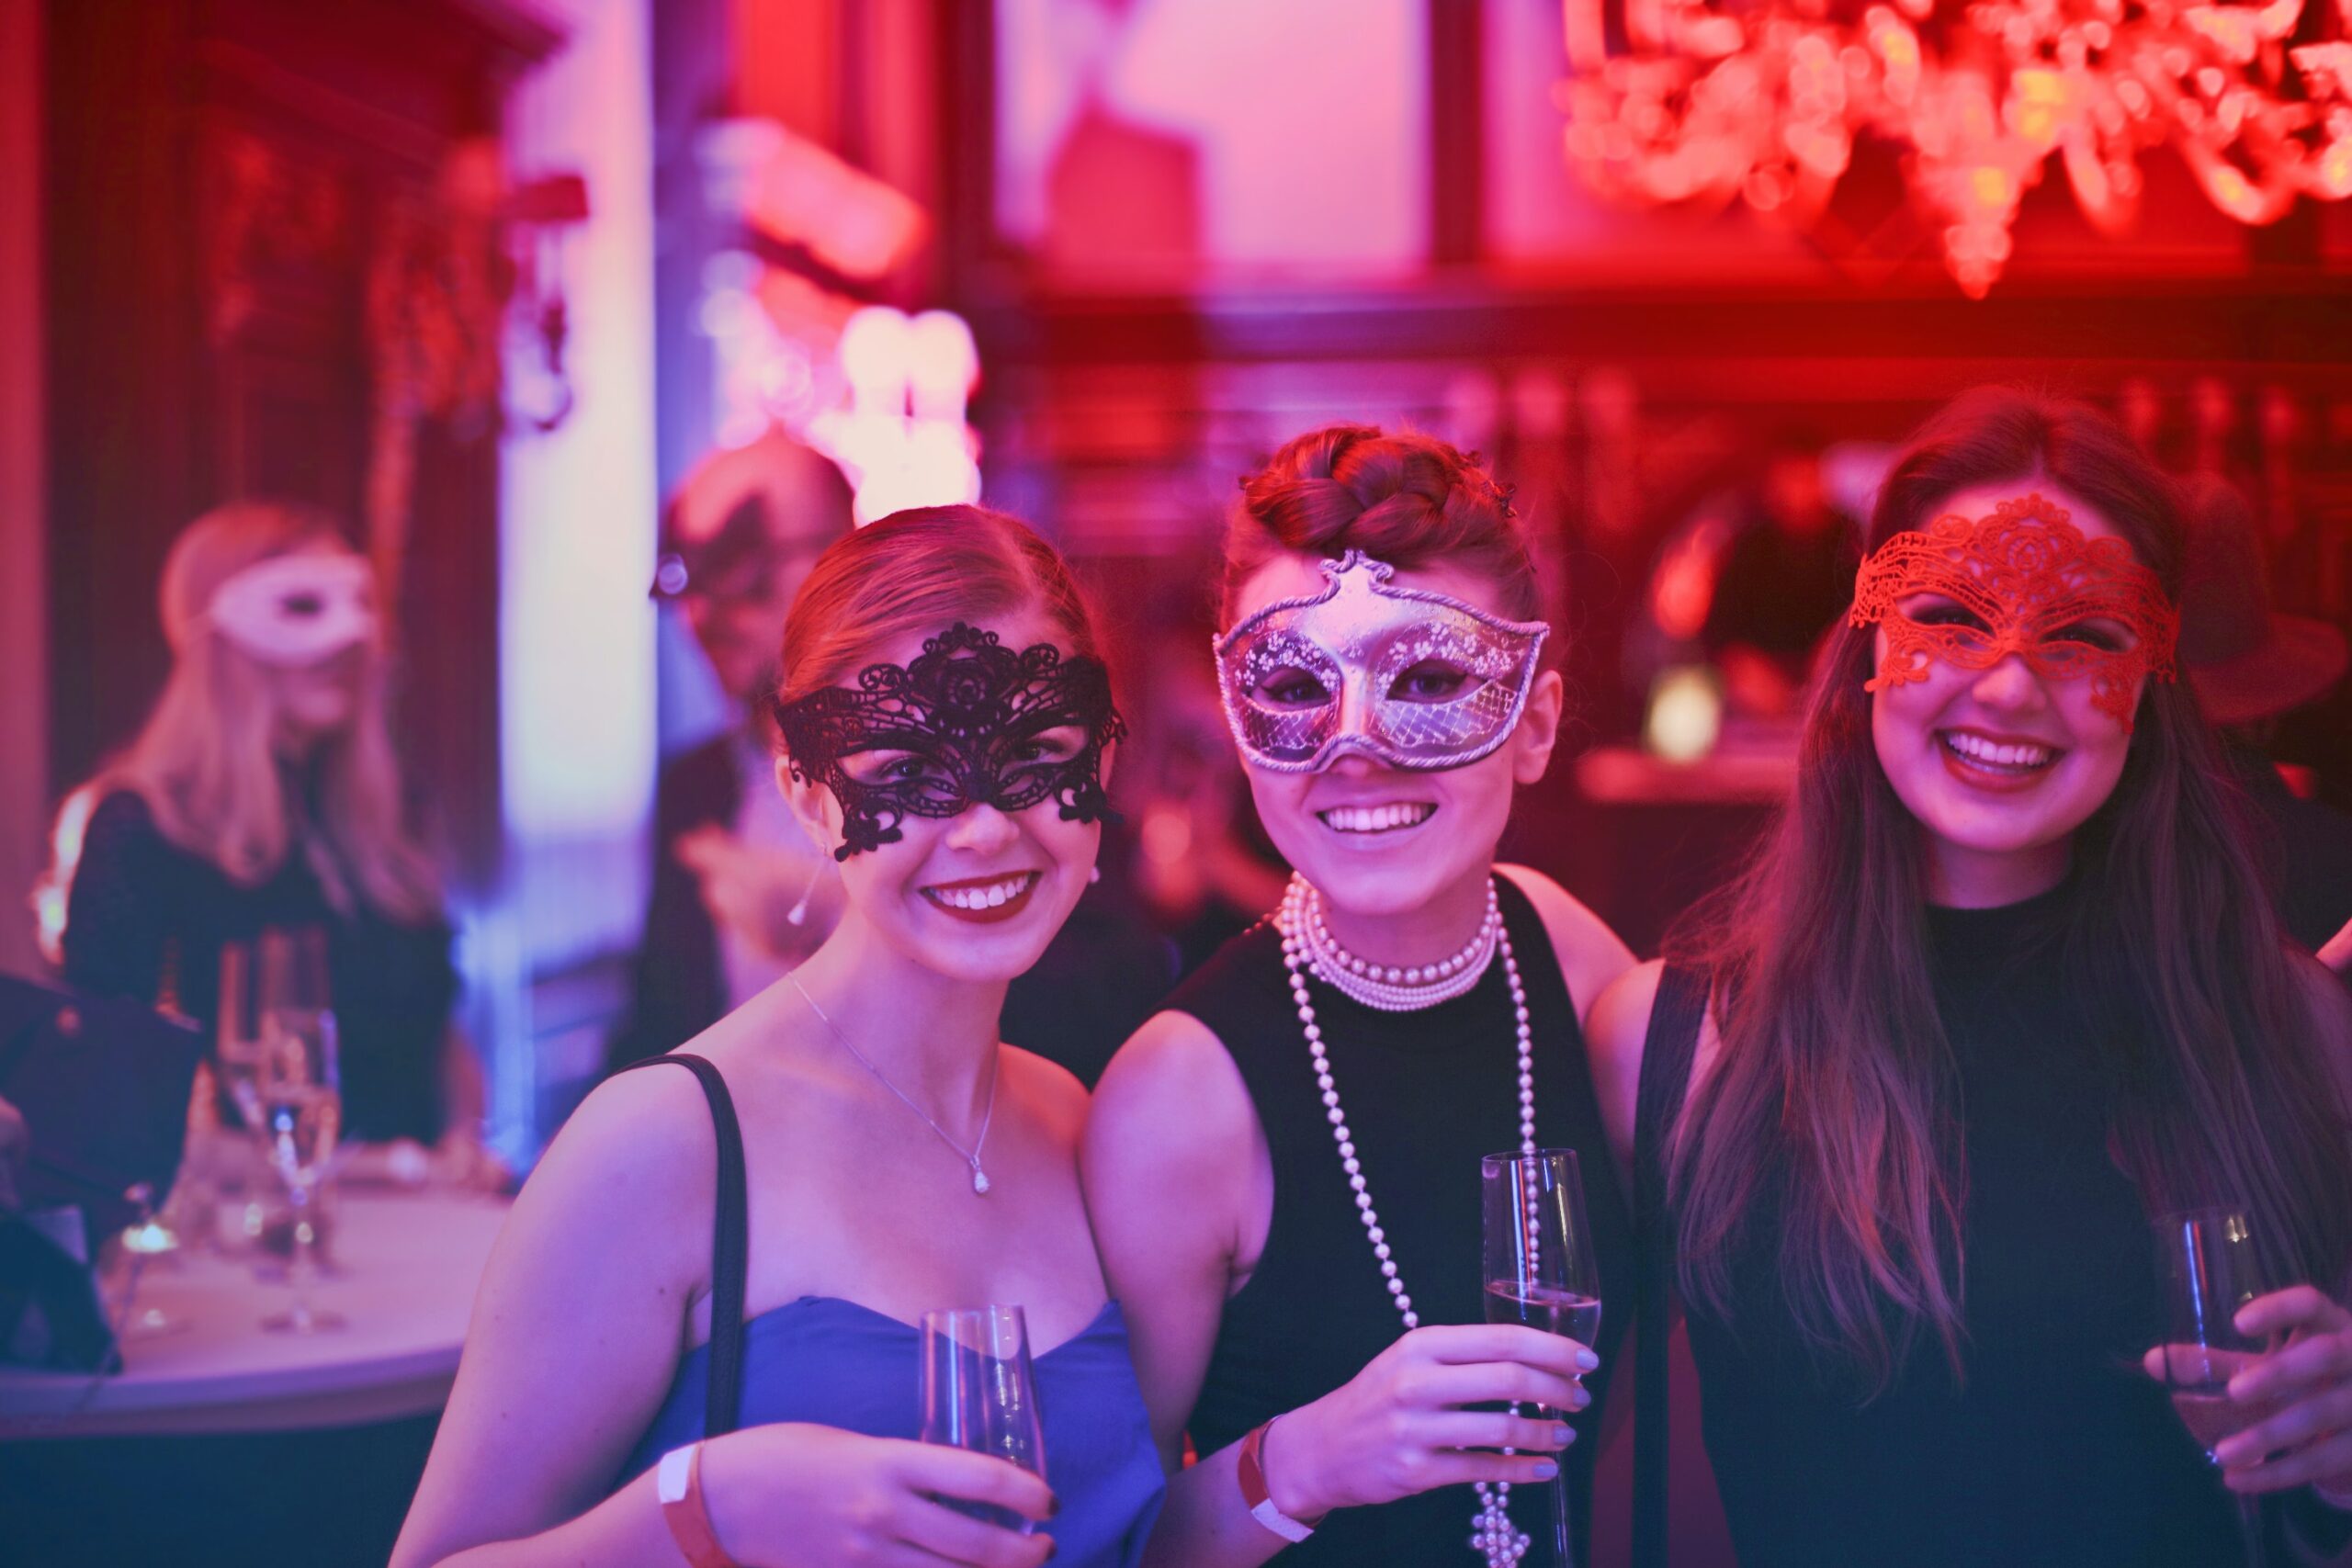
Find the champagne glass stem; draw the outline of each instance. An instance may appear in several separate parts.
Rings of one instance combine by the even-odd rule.
[[[317,1276],[315,1213],[312,1201],[314,1184],[308,1179],[300,1179],[288,1183],[292,1244],[288,1266],[288,1281],[293,1297],[287,1315],[289,1328],[298,1333],[309,1332],[319,1326],[311,1303],[311,1292]]]
[[[2264,1522],[2259,1497],[2237,1493],[2234,1497],[2241,1538],[2246,1568],[2268,1568],[2268,1559],[2264,1541]]]
[[[1567,1472],[1563,1455],[1560,1470],[1549,1485],[1555,1547],[1555,1560],[1559,1568],[1575,1568],[1576,1560],[1573,1550]],[[1558,1419],[1566,1420],[1566,1413],[1555,1413]]]

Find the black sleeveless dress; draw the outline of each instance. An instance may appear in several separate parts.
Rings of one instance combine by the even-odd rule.
[[[2109,1156],[2114,1089],[2102,1043],[2131,1024],[2125,998],[2081,994],[2063,977],[2060,928],[2067,888],[2001,909],[1929,911],[1929,958],[1939,1010],[1956,1064],[1966,1164],[1963,1381],[1957,1385],[1939,1344],[1918,1343],[1891,1389],[1863,1403],[1867,1390],[1822,1367],[1798,1338],[1778,1283],[1773,1215],[1754,1215],[1733,1267],[1731,1320],[1690,1306],[1690,1340],[1701,1377],[1706,1441],[1742,1568],[1900,1564],[1907,1568],[2144,1568],[2240,1562],[2233,1506],[2140,1359],[2164,1321],[2151,1230],[2137,1190]]]
[[[1268,1139],[1275,1190],[1264,1253],[1247,1285],[1227,1303],[1189,1431],[1201,1454],[1217,1451],[1270,1417],[1316,1400],[1349,1381],[1404,1332],[1343,1174],[1272,922],[1261,922],[1228,942],[1169,1000],[1215,1032],[1240,1070]],[[1423,1325],[1483,1323],[1480,1158],[1519,1147],[1515,1021],[1499,957],[1470,993],[1426,1010],[1398,1014],[1365,1008],[1314,979],[1310,992],[1364,1176],[1407,1290]],[[1563,1457],[1583,1560],[1600,1405],[1630,1314],[1634,1270],[1630,1217],[1605,1142],[1577,1014],[1539,915],[1511,881],[1497,877],[1500,908],[1521,972],[1532,1027],[1537,1142],[1577,1149],[1606,1305],[1598,1348],[1602,1367],[1585,1380],[1597,1403],[1572,1421],[1579,1437]],[[1378,1506],[1336,1511],[1308,1541],[1286,1550],[1283,1564],[1469,1565],[1481,1561],[1468,1544],[1477,1501],[1461,1485]],[[1527,1568],[1551,1568],[1550,1505],[1543,1489],[1514,1489],[1511,1517],[1533,1540]]]

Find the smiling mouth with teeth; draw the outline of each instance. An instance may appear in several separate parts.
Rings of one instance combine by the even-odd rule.
[[[2062,753],[2054,748],[2035,743],[1998,743],[1965,731],[1938,731],[1938,739],[1948,752],[1970,766],[1995,773],[2023,776],[2049,768]]]
[[[1016,873],[994,879],[977,879],[921,888],[923,897],[938,907],[956,913],[983,915],[1022,903],[1039,880],[1039,874],[1033,871]]]
[[[1387,832],[1418,826],[1434,814],[1436,807],[1432,803],[1414,802],[1367,807],[1351,806],[1330,807],[1315,813],[1320,821],[1337,832],[1371,834]]]

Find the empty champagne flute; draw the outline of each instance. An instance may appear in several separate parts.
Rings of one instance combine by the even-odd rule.
[[[922,1318],[922,1440],[992,1455],[1046,1479],[1046,1453],[1023,1311],[1019,1305],[989,1305],[986,1307],[929,1311]],[[944,1506],[1027,1535],[1035,1531],[1035,1522],[1013,1511],[990,1505],[942,1496]]]
[[[1569,1337],[1590,1348],[1596,1339],[1600,1320],[1600,1285],[1582,1191],[1577,1156],[1572,1149],[1544,1149],[1530,1155],[1495,1155],[1482,1159],[1485,1309],[1489,1323],[1517,1323]],[[1562,1568],[1574,1565],[1566,1464],[1551,1484],[1555,1562]],[[1565,1421],[1568,1412],[1551,1413]]]
[[[287,1275],[294,1295],[288,1309],[263,1320],[266,1330],[307,1334],[343,1328],[341,1316],[314,1309],[309,1296],[319,1272],[320,1190],[336,1149],[341,1114],[338,1044],[334,1015],[327,1001],[323,933],[311,930],[300,933],[266,932],[262,946],[261,1049],[256,1089],[262,1117],[261,1134],[290,1205],[293,1247]]]
[[[2267,1403],[2242,1404],[2232,1399],[2227,1385],[2236,1372],[2262,1357],[2269,1348],[2263,1339],[2240,1334],[2233,1320],[2240,1308],[2270,1288],[2244,1212],[2216,1207],[2167,1215],[2155,1222],[2159,1269],[2166,1297],[2166,1339],[2160,1348],[2163,1372],[2176,1411],[2211,1461],[2214,1448],[2225,1438],[2274,1414],[2276,1406]],[[2234,1492],[2246,1568],[2264,1568],[2267,1562],[2259,1499]]]

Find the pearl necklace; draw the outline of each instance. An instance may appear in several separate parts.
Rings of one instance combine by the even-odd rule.
[[[1314,975],[1364,1006],[1385,1011],[1411,1011],[1468,993],[1482,977],[1495,953],[1502,924],[1493,884],[1487,886],[1485,910],[1478,930],[1460,950],[1438,963],[1423,966],[1385,966],[1350,953],[1327,929],[1319,890],[1295,874],[1293,883],[1303,903],[1307,966]]]
[[[1312,1058],[1317,1082],[1354,1201],[1389,1292],[1408,1332],[1420,1325],[1369,1193],[1360,1157],[1340,1102],[1306,976],[1313,966],[1312,940],[1317,895],[1303,878],[1295,877],[1276,915],[1283,961],[1295,1008]],[[1495,892],[1489,883],[1489,922],[1496,951],[1499,951],[1513,1007],[1517,1039],[1517,1077],[1521,1154],[1531,1156],[1536,1152],[1532,1031],[1524,990],[1508,931],[1500,923]],[[1515,1528],[1507,1512],[1510,1483],[1476,1483],[1478,1506],[1468,1544],[1483,1554],[1489,1568],[1513,1568],[1530,1549],[1531,1538]]]

